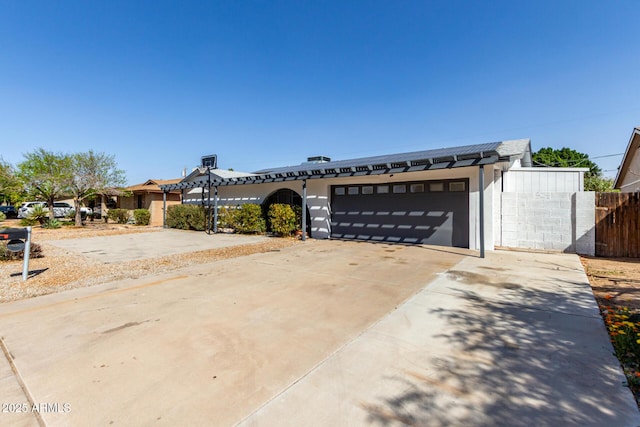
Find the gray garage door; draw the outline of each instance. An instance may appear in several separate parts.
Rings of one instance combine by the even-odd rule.
[[[443,180],[393,183],[331,186],[332,227],[331,238],[397,242],[462,247],[469,247],[469,201],[468,180]]]

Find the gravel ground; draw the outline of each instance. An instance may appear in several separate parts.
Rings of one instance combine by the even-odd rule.
[[[85,227],[66,227],[50,230],[33,227],[32,242],[42,245],[44,257],[30,260],[29,269],[30,275],[27,281],[22,281],[22,261],[0,262],[0,303],[18,300],[80,287],[85,287],[117,280],[142,277],[149,274],[165,272],[192,265],[205,263],[223,259],[276,250],[296,244],[298,240],[274,238],[262,243],[199,251],[183,254],[144,260],[139,260],[116,264],[105,264],[87,257],[78,255],[46,243],[52,240],[113,235],[155,231],[161,231],[159,227],[142,227],[88,222]],[[0,228],[20,226],[15,221],[4,221]]]

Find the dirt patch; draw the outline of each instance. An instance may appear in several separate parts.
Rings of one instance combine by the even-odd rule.
[[[633,393],[637,403],[640,409],[640,345],[640,336],[638,332],[640,316],[640,259],[634,258],[608,258],[580,257],[592,288],[594,296],[598,304],[617,356],[627,379],[627,385]]]
[[[607,258],[581,257],[581,260],[589,279],[594,295],[599,306],[620,307],[626,307],[632,310],[640,311],[640,259],[636,258]]]

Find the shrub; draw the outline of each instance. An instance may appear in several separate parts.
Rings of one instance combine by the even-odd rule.
[[[126,224],[129,220],[129,212],[125,209],[110,209],[107,215],[108,219],[109,219],[119,224]]]
[[[42,226],[49,217],[49,213],[48,209],[44,208],[43,205],[38,204],[34,206],[29,214],[28,213],[27,219],[29,219],[34,223],[39,222]]]
[[[4,221],[5,219],[6,221],[6,215],[2,212],[0,212],[0,222]]]
[[[76,212],[75,209],[72,209],[68,211],[68,212],[65,216],[66,219],[69,219],[75,221]],[[81,211],[81,220],[83,221],[87,218],[87,214],[85,212]]]
[[[24,227],[29,226],[33,226],[35,225],[37,221],[35,219],[27,218],[22,218],[21,220],[20,218],[19,224]]]
[[[151,215],[149,210],[147,209],[137,209],[132,213],[134,214],[135,224],[137,225],[144,226],[149,225],[150,221],[150,217]]]
[[[203,207],[198,205],[172,205],[167,208],[167,214],[166,223],[168,227],[186,230],[194,229],[192,230],[203,231],[205,228],[205,211]]]
[[[262,208],[259,204],[242,204],[237,210],[234,215],[235,217],[235,230],[240,233],[246,234],[263,233],[266,231],[266,222],[263,217]]]
[[[59,220],[55,218],[53,219],[47,219],[42,225],[43,228],[50,229],[57,229],[61,227],[61,224]]]
[[[232,207],[222,207],[218,209],[218,223],[219,227],[224,228],[236,229],[236,215],[237,209]]]
[[[296,229],[296,214],[290,205],[286,204],[276,204],[278,203],[270,205],[268,214],[271,230],[274,234],[282,236],[290,236]]]
[[[3,241],[5,242],[0,241],[0,261],[8,261],[19,260],[23,259],[24,255],[24,251],[14,252],[7,250],[7,243],[9,242]],[[40,258],[45,257],[43,253],[42,248],[39,244],[31,242],[30,251],[30,259],[36,258]]]

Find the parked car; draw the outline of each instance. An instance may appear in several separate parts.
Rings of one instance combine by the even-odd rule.
[[[26,218],[27,218],[35,206],[40,205],[44,206],[43,207],[43,208],[48,209],[48,205],[46,202],[36,201],[29,201],[31,202],[26,202],[22,203],[22,204],[18,210],[17,218],[21,219]]]
[[[17,216],[17,212],[14,206],[0,206],[0,212],[4,213],[7,219],[8,218],[16,218]]]
[[[66,202],[54,202],[54,208],[53,206],[54,214],[54,218],[63,218],[67,216],[74,211],[74,207],[70,204]],[[42,205],[44,209],[48,211],[48,203],[35,201],[33,202],[26,202],[22,204],[18,211],[17,218],[24,218],[28,217],[32,210],[34,206],[38,205]],[[83,219],[92,213],[92,209],[85,207],[81,207],[81,215]]]
[[[59,218],[63,218],[69,215],[70,212],[74,210],[72,206],[68,203],[64,202],[55,202],[54,205],[54,217]]]
[[[57,218],[61,218],[66,217],[75,211],[74,207],[70,204],[66,202],[54,202],[54,216]],[[92,214],[91,208],[85,207],[81,207],[80,210],[82,219],[83,219]]]

